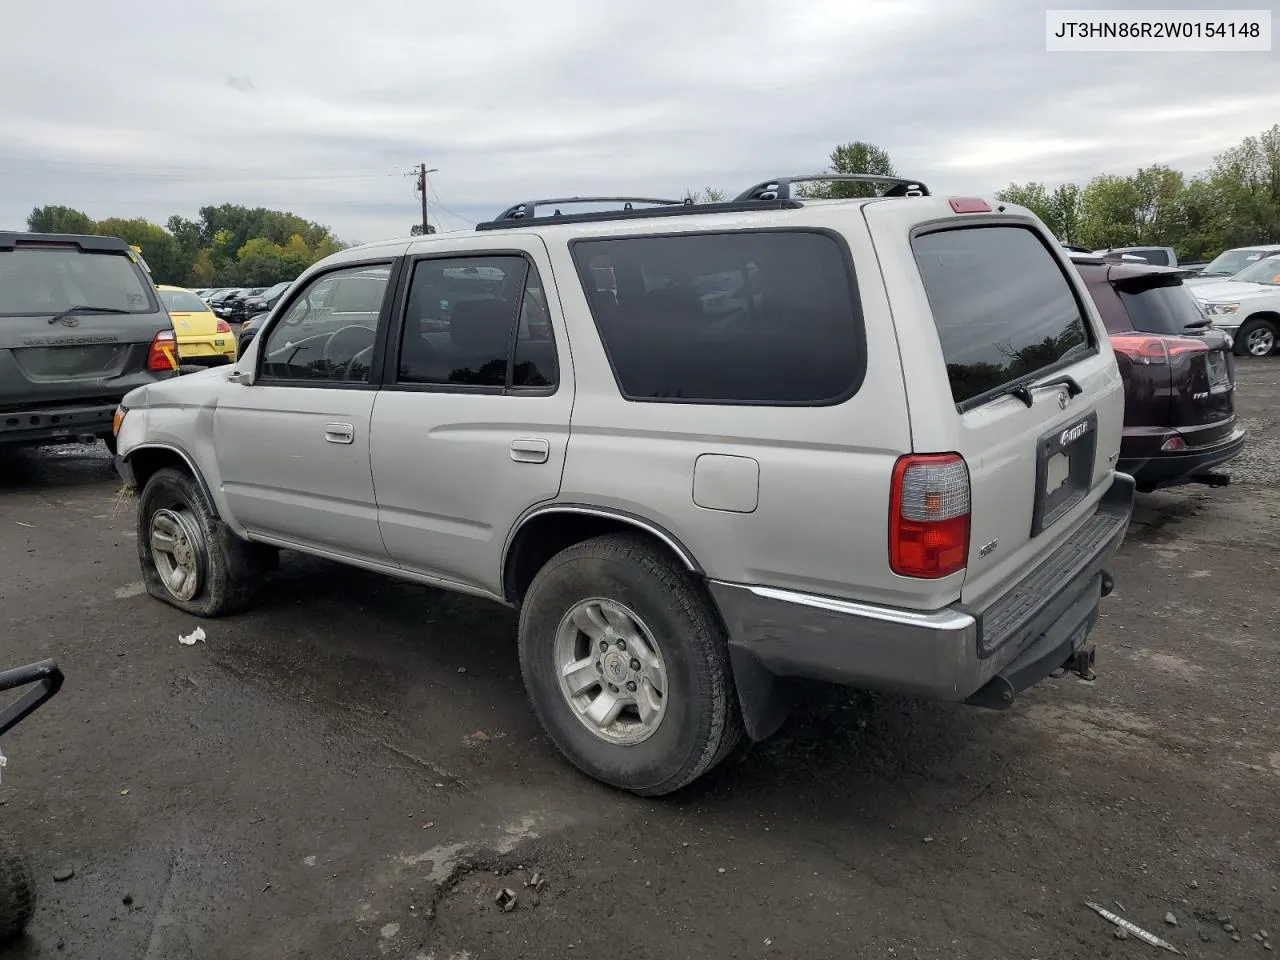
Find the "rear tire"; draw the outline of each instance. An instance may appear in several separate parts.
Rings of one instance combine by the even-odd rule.
[[[701,583],[643,536],[614,533],[577,544],[554,556],[533,579],[520,613],[519,644],[522,673],[534,709],[549,737],[573,765],[598,780],[640,795],[655,796],[676,791],[712,769],[734,749],[742,735],[724,628]]]
[[[139,499],[137,542],[144,583],[150,595],[198,617],[215,617],[239,611],[250,605],[262,573],[271,566],[275,551],[240,539],[219,519],[195,479],[190,474],[172,467],[157,471],[147,482]]]
[[[26,927],[34,913],[36,899],[35,880],[29,864],[12,839],[7,834],[0,834],[0,944],[19,936]]]
[[[1240,356],[1266,357],[1272,354],[1280,340],[1280,325],[1266,317],[1257,317],[1246,320],[1238,330],[1234,343],[1234,352]]]

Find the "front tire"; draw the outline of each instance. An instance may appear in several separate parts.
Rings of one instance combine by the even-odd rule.
[[[1280,327],[1273,321],[1264,317],[1256,317],[1248,320],[1239,328],[1235,341],[1235,353],[1240,356],[1266,357],[1272,354],[1280,340]]]
[[[145,585],[150,595],[198,617],[215,617],[243,610],[251,602],[262,571],[267,568],[268,550],[240,539],[219,520],[196,480],[190,474],[172,467],[157,471],[146,483],[139,500],[137,536],[138,551]]]
[[[10,940],[23,932],[34,913],[36,894],[34,876],[29,864],[12,839],[6,835],[0,833],[0,944]]]
[[[657,796],[680,789],[717,765],[740,741],[742,729],[732,682],[725,631],[701,583],[642,536],[616,533],[571,546],[551,559],[534,578],[521,609],[519,647],[524,682],[536,714],[553,742],[575,766],[596,779],[640,795]]]

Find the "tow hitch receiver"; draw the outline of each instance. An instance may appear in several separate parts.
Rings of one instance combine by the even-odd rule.
[[[1093,667],[1095,661],[1096,649],[1092,643],[1086,647],[1078,648],[1056,676],[1063,676],[1068,672],[1073,673],[1081,679],[1092,682],[1096,679]]]

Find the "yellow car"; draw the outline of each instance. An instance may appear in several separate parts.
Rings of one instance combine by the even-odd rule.
[[[171,317],[178,347],[179,361],[183,364],[214,366],[235,362],[237,358],[237,341],[227,322],[215,316],[208,305],[192,291],[177,286],[157,285],[157,294]]]

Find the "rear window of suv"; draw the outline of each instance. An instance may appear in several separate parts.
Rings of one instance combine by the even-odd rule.
[[[1066,365],[1094,349],[1083,308],[1057,260],[1032,229],[1012,226],[985,226],[941,230],[916,236],[911,242],[938,333],[953,397],[961,411],[977,405],[1001,388]]]
[[[140,270],[125,253],[87,252],[73,246],[45,246],[19,247],[0,252],[0,315],[33,316],[58,313],[76,307],[88,307],[132,313],[150,313],[158,309]]]
[[[1183,283],[1179,283],[1127,289],[1123,284],[1117,284],[1117,291],[1133,330],[1161,335],[1181,335],[1189,330],[1208,325],[1206,317],[1201,313],[1189,289]]]
[[[845,248],[829,234],[806,231],[747,231],[728,233],[663,235],[575,241],[571,251],[621,393],[629,400],[727,404],[818,405],[840,402],[858,389],[865,367],[864,333],[855,287]]]

